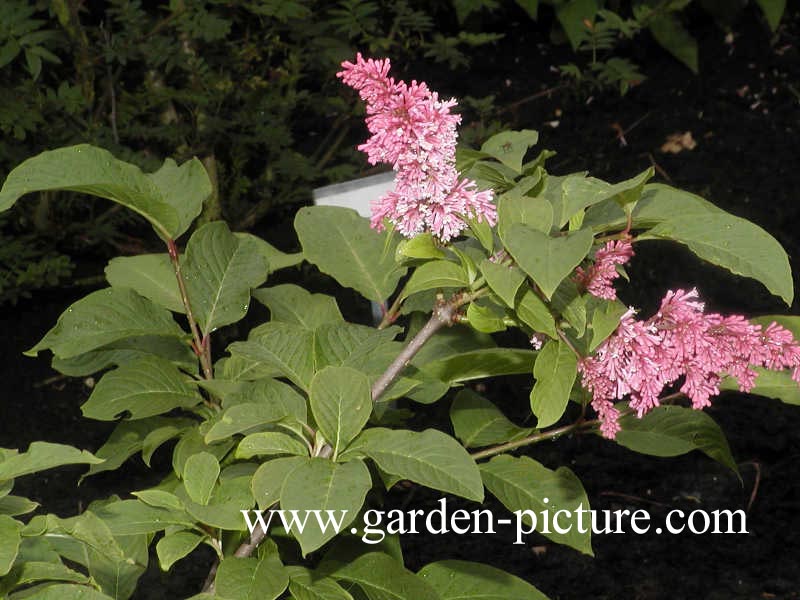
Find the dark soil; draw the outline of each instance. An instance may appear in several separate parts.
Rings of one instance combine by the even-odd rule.
[[[709,412],[727,434],[743,480],[699,453],[673,459],[646,458],[594,437],[569,437],[531,448],[528,453],[549,467],[568,466],[583,480],[593,509],[647,509],[658,524],[670,509],[747,509],[747,534],[607,535],[594,537],[592,558],[534,535],[515,546],[510,528],[492,536],[403,536],[402,542],[408,566],[415,570],[429,562],[453,557],[495,564],[533,583],[553,599],[663,599],[800,598],[800,467],[800,409],[765,399],[733,394],[718,398]],[[791,256],[797,283],[800,240],[797,236],[800,181],[800,101],[795,90],[800,86],[800,13],[795,9],[773,39],[753,8],[733,25],[733,43],[711,22],[699,17],[692,30],[700,42],[702,76],[695,76],[643,37],[628,49],[651,78],[622,97],[612,91],[589,95],[564,87],[499,114],[509,125],[540,130],[542,146],[559,151],[548,166],[557,174],[585,170],[612,181],[627,179],[654,163],[658,168],[657,180],[697,192],[733,213],[752,220],[777,237]],[[32,346],[73,298],[63,293],[37,296],[33,301],[1,312],[3,371],[0,446],[24,448],[38,438],[97,450],[112,429],[110,424],[83,421],[79,408],[90,392],[83,381],[53,378],[47,357],[23,358],[19,352]],[[483,52],[474,58],[469,78],[459,78],[429,65],[404,72],[456,97],[496,94],[499,108],[561,83],[549,68],[574,59],[564,48],[546,46],[547,36],[521,15],[503,26],[508,35],[495,52]],[[703,264],[673,244],[640,245],[629,270],[633,284],[621,292],[624,300],[649,312],[668,288],[696,286],[713,309],[754,315],[788,311],[759,284],[738,279]],[[81,469],[62,469],[19,481],[17,489],[61,516],[73,515],[94,498],[144,487],[158,480],[159,470],[168,468],[169,451],[157,452],[153,473],[135,459],[117,473],[103,474],[75,487]],[[197,592],[211,557],[191,563],[185,560],[166,578],[153,565],[136,598],[180,598]],[[527,405],[530,381],[523,378],[490,383],[487,394],[513,416]],[[389,495],[390,507],[435,508],[438,494],[400,490]],[[697,148],[672,155],[658,150],[671,133],[691,131]],[[291,214],[262,231],[273,242],[289,249],[286,233]],[[431,418],[446,415],[446,406],[427,411]],[[348,297],[347,308],[354,314],[361,309]],[[473,506],[451,498],[450,507]],[[506,510],[490,501],[498,517]],[[615,125],[625,131],[623,145]],[[797,301],[790,311],[799,315]]]

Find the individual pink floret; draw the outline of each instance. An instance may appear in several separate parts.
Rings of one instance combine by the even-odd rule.
[[[633,247],[630,241],[626,239],[607,242],[605,246],[596,252],[594,264],[587,270],[577,266],[575,273],[575,281],[588,292],[597,297],[614,301],[617,297],[613,282],[620,276],[616,266],[626,264],[634,254]]]

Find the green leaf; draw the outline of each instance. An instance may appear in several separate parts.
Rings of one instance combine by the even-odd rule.
[[[253,395],[241,403],[236,403],[226,409],[221,418],[215,422],[205,435],[205,442],[210,443],[228,438],[236,434],[258,427],[277,422],[288,417],[302,422],[306,422],[306,408],[304,398],[288,385],[272,380],[266,380],[262,382],[255,382],[254,386],[267,392],[259,396]],[[228,406],[232,401],[226,399],[224,403]],[[268,382],[274,385],[265,386]]]
[[[245,342],[236,342],[227,348],[233,357],[241,357],[257,363],[264,363],[276,369],[307,393],[314,371],[314,334],[299,326],[285,323],[271,322],[259,328],[258,336]]]
[[[360,432],[366,424],[372,412],[372,402],[369,378],[357,370],[347,367],[326,367],[316,373],[310,387],[309,400],[314,417],[319,429],[333,448],[334,460]]]
[[[480,265],[480,269],[489,286],[508,306],[513,308],[515,304],[515,299],[518,291],[525,279],[525,275],[521,270],[514,266],[507,266],[495,263],[488,260],[483,260]]]
[[[631,179],[615,184],[611,184],[602,180],[591,177],[586,177],[581,174],[569,176],[563,181],[561,201],[553,209],[561,211],[556,216],[556,223],[559,228],[563,227],[575,214],[584,209],[609,199],[614,199],[618,204],[623,205],[640,200],[645,184],[654,176],[654,168],[650,168]]]
[[[289,582],[288,573],[276,555],[267,555],[261,560],[251,557],[246,558],[232,557],[227,557],[220,562],[215,581],[216,594],[221,597],[239,600],[274,600],[280,596],[287,587]]]
[[[287,567],[290,576],[289,590],[295,600],[353,600],[353,597],[346,591],[333,579],[326,577],[321,577],[308,569],[296,566]]]
[[[12,517],[27,514],[31,512],[41,505],[38,503],[30,500],[24,497],[13,495],[7,495],[0,497],[0,515],[6,515]]]
[[[588,348],[589,352],[593,352],[596,348],[616,330],[619,325],[621,317],[628,311],[627,307],[617,300],[610,302],[606,301],[597,306],[592,313],[591,322],[589,326],[592,331],[591,341]]]
[[[81,410],[85,417],[98,420],[115,420],[122,414],[129,413],[127,418],[138,419],[149,417],[167,412],[177,407],[190,408],[200,403],[202,399],[186,376],[171,364],[156,357],[146,356],[105,374],[97,384],[87,402],[82,405]]]
[[[368,220],[358,215],[354,210],[329,206],[301,207],[295,219],[295,227],[307,260],[315,265],[323,272],[335,278],[341,285],[352,288],[368,299],[377,302],[384,302],[392,293],[407,269],[398,266],[394,259],[397,241],[387,233],[378,233],[370,228]]]
[[[150,489],[132,492],[132,495],[144,502],[146,504],[153,507],[177,510],[182,510],[186,507],[179,497],[172,493],[161,489]]]
[[[487,140],[482,146],[480,151],[493,157],[505,165],[519,173],[522,173],[522,165],[524,157],[529,148],[537,144],[539,136],[538,132],[533,130],[522,130],[520,131],[507,131],[496,134]]]
[[[549,600],[546,596],[530,584],[519,578],[497,568],[479,563],[457,560],[446,560],[426,565],[419,571],[418,576],[434,589],[442,600]]]
[[[638,238],[642,240],[655,238],[673,240],[685,245],[700,258],[722,267],[735,274],[756,279],[762,283],[773,293],[783,298],[787,305],[791,305],[794,294],[790,265],[785,251],[775,239],[760,227],[744,219],[723,212],[704,215],[702,219],[677,214],[668,220],[662,222]]]
[[[473,301],[469,305],[466,312],[466,316],[470,326],[481,332],[488,333],[503,332],[506,328],[504,317],[504,312],[496,305],[492,303],[482,304]]]
[[[697,42],[685,28],[680,21],[674,14],[664,13],[654,13],[647,23],[649,30],[657,42],[673,56],[684,64],[694,73],[698,73],[698,51]]]
[[[65,465],[76,464],[97,464],[103,460],[86,451],[82,451],[66,445],[37,441],[31,443],[27,451],[23,453],[12,451],[7,454],[4,460],[0,460],[0,481],[10,480],[26,475]]]
[[[248,233],[237,232],[235,234],[238,238],[247,240],[260,254],[265,260],[267,266],[270,273],[286,268],[298,265],[305,259],[302,252],[288,254],[281,251],[259,237]]]
[[[441,259],[446,257],[445,253],[437,244],[431,233],[421,233],[409,239],[405,239],[399,242],[396,249],[396,260],[400,261],[406,258],[419,259]]]
[[[177,525],[191,529],[195,524],[192,518],[182,511],[151,506],[139,500],[121,500],[92,509],[94,514],[102,520],[115,537],[155,533],[163,530],[172,525]]]
[[[523,323],[527,325],[535,332],[544,333],[554,339],[558,339],[558,334],[552,313],[548,307],[540,297],[532,289],[527,289],[518,297],[515,309],[516,315]]]
[[[371,552],[362,555],[338,568],[331,573],[331,577],[358,585],[369,598],[376,600],[439,600],[439,595],[422,579],[406,569],[401,562],[381,552]]]
[[[186,335],[172,318],[169,312],[131,290],[126,288],[107,288],[92,293],[72,304],[59,318],[57,323],[36,346],[24,353],[29,356],[34,356],[42,350],[49,349],[58,357],[62,359],[74,357],[126,338],[141,336],[169,337],[183,339]]]
[[[269,308],[272,321],[277,321],[299,325],[312,331],[322,324],[332,322],[342,322],[343,318],[334,297],[323,294],[312,294],[297,285],[289,284],[284,284],[277,286],[255,290],[252,295],[257,300]]]
[[[570,393],[577,374],[577,358],[573,350],[563,342],[559,341],[548,341],[542,349],[535,362],[533,372],[536,382],[530,394],[531,410],[537,418],[537,428],[541,429],[549,426],[557,422],[563,414],[569,401]]]
[[[507,235],[513,226],[518,224],[527,226],[545,233],[549,233],[553,223],[553,209],[550,203],[543,198],[533,198],[522,194],[515,188],[500,196],[497,202],[498,221],[497,230],[501,239],[505,244]]]
[[[591,528],[584,527],[584,533],[580,532],[578,526],[578,509],[589,511],[590,506],[586,494],[580,481],[570,469],[561,466],[555,471],[548,469],[536,461],[528,457],[513,457],[502,454],[479,466],[487,489],[511,511],[532,511],[538,515],[545,510],[549,511],[564,510],[568,511],[567,517],[560,520],[561,528],[570,530],[565,534],[557,533],[554,528],[547,534],[537,527],[537,531],[554,542],[567,545],[589,555],[593,555],[591,547]],[[520,520],[529,526],[533,523],[529,514],[520,512]]]
[[[145,254],[131,257],[118,257],[111,260],[105,269],[106,278],[111,286],[116,288],[125,287],[133,289],[139,294],[151,300],[156,304],[178,313],[185,313],[185,308],[182,301],[173,266],[168,254]]]
[[[0,590],[4,591],[42,581],[63,581],[83,584],[87,584],[90,580],[86,576],[59,563],[26,560],[15,565],[11,572],[0,584]]]
[[[776,31],[781,19],[785,12],[786,4],[786,0],[755,0],[763,12],[769,26],[772,31]]]
[[[405,430],[392,430],[384,428],[370,428],[361,433],[346,451],[348,457],[357,454],[362,454],[374,460],[380,469],[389,474],[438,490],[451,493],[480,502],[483,498],[483,486],[477,466],[474,461],[459,443],[449,436],[437,430],[430,429],[420,432]]]
[[[290,472],[285,480],[280,496],[281,508],[286,511],[294,510],[307,519],[302,530],[296,525],[291,531],[300,544],[303,556],[319,548],[350,524],[356,517],[372,484],[369,472],[362,460],[354,460],[344,464],[337,464],[325,459],[311,458],[306,460]],[[330,514],[326,511],[334,511],[331,517],[337,519],[338,529],[328,519]],[[323,528],[313,515],[318,515],[327,527]],[[320,511],[312,514],[311,511]]]
[[[259,432],[248,435],[240,442],[236,452],[236,457],[242,459],[248,459],[254,456],[261,455],[271,456],[285,454],[303,456],[308,456],[309,451],[307,446],[293,436],[280,432]]]
[[[253,507],[254,501],[250,487],[251,478],[248,474],[222,479],[214,491],[208,505],[204,505],[193,502],[181,487],[176,491],[186,507],[186,511],[195,521],[199,521],[211,527],[232,531],[245,531],[247,528],[242,516],[241,510],[249,510]]]
[[[189,457],[186,461],[182,475],[185,488],[189,496],[193,501],[202,505],[207,505],[209,501],[220,473],[220,466],[216,457],[207,452],[200,452]]]
[[[252,493],[259,507],[264,511],[280,500],[282,487],[289,474],[297,467],[307,462],[307,457],[297,456],[276,458],[263,463],[254,474],[252,480]]]
[[[177,531],[179,532],[169,533],[159,540],[156,546],[156,551],[162,571],[168,571],[174,563],[190,554],[203,540],[204,536],[188,531]]]
[[[731,454],[730,448],[724,434],[715,421],[705,412],[679,406],[659,406],[639,419],[633,415],[623,416],[619,421],[622,430],[617,433],[615,441],[624,447],[643,454],[664,457],[676,456],[695,450],[699,450],[738,474],[738,468]]]
[[[506,442],[524,437],[532,433],[533,429],[518,427],[513,423],[491,402],[469,389],[464,389],[457,394],[450,409],[450,418],[456,435],[466,448],[482,447]]]
[[[41,589],[36,591],[35,600],[115,600],[113,598],[95,590],[96,589],[83,585],[62,583],[62,584],[47,585]]]
[[[172,463],[174,471],[179,474],[183,473],[187,459],[194,454],[201,452],[208,452],[214,455],[217,459],[221,461],[235,443],[233,439],[223,439],[219,443],[207,444],[204,440],[199,428],[193,427],[188,429],[182,434],[173,451],[173,458]]]
[[[469,286],[469,280],[466,273],[461,265],[445,260],[438,260],[425,263],[415,269],[412,274],[402,292],[402,298],[407,298],[413,294],[428,290],[436,290],[448,288],[461,288]]]
[[[449,356],[448,357],[418,365],[419,369],[433,378],[448,382],[452,385],[476,379],[505,375],[530,373],[535,356],[534,352],[529,350],[506,348],[487,348]]]
[[[556,10],[556,16],[564,31],[572,47],[573,51],[577,51],[580,44],[586,36],[586,27],[583,22],[586,20],[593,23],[599,8],[596,0],[568,0],[559,4]]]
[[[7,515],[0,515],[0,577],[4,576],[9,573],[17,556],[21,540],[20,531],[23,524]]]
[[[505,240],[508,249],[519,265],[540,287],[549,300],[558,286],[586,256],[591,248],[594,239],[590,229],[583,229],[565,236],[553,237],[536,230],[520,225],[514,225],[508,233]]]
[[[174,160],[167,158],[159,170],[146,176],[155,184],[164,202],[172,207],[176,212],[178,219],[177,227],[172,231],[172,236],[175,240],[188,230],[195,218],[200,215],[204,203],[212,194],[213,188],[209,177],[201,161],[195,157],[178,167]]]
[[[772,371],[758,367],[755,369],[758,374],[753,388],[746,393],[780,400],[787,404],[800,405],[800,385],[792,379],[791,371]],[[735,378],[727,377],[720,383],[720,390],[739,391],[739,385]]]
[[[83,478],[102,472],[116,469],[137,452],[144,451],[145,440],[154,432],[168,428],[171,433],[169,439],[196,422],[190,419],[179,419],[159,417],[131,421],[127,420],[118,423],[106,442],[95,453],[96,457],[105,461],[91,466]]]
[[[249,239],[242,239],[231,233],[225,222],[212,222],[198,229],[191,237],[187,245],[184,272],[187,291],[194,315],[205,336],[222,326],[237,322],[246,315],[250,299],[250,291],[263,283],[267,276],[267,267],[262,257]]]
[[[83,144],[44,152],[27,160],[11,171],[0,193],[0,212],[8,209],[23,195],[36,191],[65,190],[94,195],[114,201],[138,213],[148,220],[162,239],[174,239],[185,230],[188,209],[179,210],[172,204],[176,199],[172,192],[166,195],[159,186],[167,179],[163,176],[147,176],[137,167],[119,160],[106,150]]]

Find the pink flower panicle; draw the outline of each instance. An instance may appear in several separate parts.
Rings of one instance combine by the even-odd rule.
[[[626,264],[634,254],[632,243],[627,239],[607,242],[605,246],[596,252],[594,264],[586,271],[580,267],[576,268],[574,280],[583,288],[594,296],[609,300],[615,300],[617,296],[613,284],[614,280],[619,277],[617,266]]]
[[[388,75],[390,60],[364,60],[359,52],[354,63],[342,62],[343,71],[336,74],[345,84],[357,90],[366,104],[367,116],[366,123],[371,137],[357,148],[367,154],[369,164],[390,163],[396,172],[395,189],[372,203],[371,227],[382,230],[384,219],[389,219],[406,238],[428,230],[445,242],[457,236],[467,225],[464,219],[486,220],[492,226],[497,221],[492,191],[477,191],[475,181],[460,178],[454,164],[459,116],[449,112],[456,103],[454,99],[443,101],[423,83],[396,81]]]
[[[659,311],[647,321],[636,321],[631,310],[624,314],[616,331],[599,346],[593,355],[583,359],[579,364],[583,386],[593,394],[592,406],[599,414],[602,435],[613,439],[620,428],[614,403],[629,395],[629,405],[640,418],[659,404],[659,397],[665,387],[684,377],[680,391],[687,395],[696,410],[710,405],[710,398],[719,394],[719,385],[723,376],[728,375],[737,379],[740,391],[749,391],[754,387],[757,374],[753,367],[764,367],[771,370],[793,369],[792,378],[800,384],[800,346],[788,330],[774,322],[765,328],[751,323],[739,315],[726,316],[705,312],[696,289],[669,291],[662,301]]]

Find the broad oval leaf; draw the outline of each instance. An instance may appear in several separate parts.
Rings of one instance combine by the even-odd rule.
[[[269,554],[260,559],[252,557],[242,558],[234,556],[228,557],[220,561],[215,581],[216,594],[221,597],[239,600],[274,600],[280,596],[287,587],[289,582],[288,572],[276,555]]]
[[[463,267],[453,262],[445,260],[436,260],[422,264],[414,270],[402,292],[402,299],[423,291],[453,288],[461,288],[469,286],[469,279]]]
[[[370,428],[360,434],[345,453],[348,458],[361,454],[373,459],[380,469],[401,479],[407,479],[434,489],[455,494],[479,502],[483,500],[483,486],[477,465],[461,445],[451,437],[437,430],[429,429],[422,432],[381,428]]]
[[[7,515],[0,515],[0,577],[7,575],[14,563],[17,556],[21,540],[20,531],[23,525],[18,521]]]
[[[295,511],[306,519],[304,528],[294,527],[292,532],[300,544],[303,556],[319,548],[350,524],[356,517],[372,484],[369,471],[363,461],[355,460],[342,464],[319,458],[308,458],[289,473],[285,480],[280,496],[281,508],[285,511]],[[323,530],[323,524],[316,520],[316,515],[327,525]],[[331,518],[336,519],[337,527],[330,522]]]
[[[536,130],[525,130],[516,131],[506,131],[494,135],[485,142],[481,147],[480,152],[489,155],[515,171],[521,174],[523,159],[529,148],[537,144],[540,135]]]
[[[551,298],[558,285],[563,281],[586,256],[591,248],[594,239],[590,229],[582,229],[564,236],[554,237],[522,225],[514,225],[507,233],[505,241],[507,248],[519,265],[539,286],[547,298]]]
[[[192,501],[202,505],[207,505],[210,499],[220,473],[220,466],[216,457],[208,452],[200,452],[189,457],[185,463],[182,475],[185,489]]]
[[[117,257],[111,260],[105,269],[106,279],[112,287],[125,287],[130,288],[159,305],[177,313],[185,313],[185,309],[180,293],[174,269],[168,254],[144,254],[130,257]]]
[[[168,571],[174,563],[188,555],[204,540],[204,536],[188,531],[177,531],[179,532],[169,533],[159,540],[156,546],[156,551],[162,571]]]
[[[525,279],[524,273],[518,268],[512,265],[507,266],[495,263],[487,259],[482,261],[480,265],[480,269],[490,288],[496,294],[512,309],[515,305],[515,299],[518,291]]]
[[[646,233],[639,236],[638,240],[663,239],[675,241],[685,245],[700,258],[726,269],[735,274],[759,280],[771,292],[781,297],[790,306],[794,296],[793,281],[787,254],[778,241],[760,227],[744,219],[722,212],[713,212],[701,218],[677,214],[662,222]]]
[[[92,293],[72,304],[59,318],[57,323],[36,346],[26,352],[27,356],[35,356],[40,350],[49,349],[60,359],[71,358],[123,339],[140,336],[169,337],[183,339],[187,337],[166,309],[162,308],[128,288],[107,288]]]
[[[236,237],[224,222],[212,222],[198,229],[191,237],[187,245],[183,270],[189,300],[195,317],[205,336],[222,326],[234,323],[244,317],[249,306],[251,288],[256,288],[264,282],[267,276],[267,267],[263,258],[249,239]]]
[[[38,441],[31,443],[27,451],[23,453],[12,451],[7,454],[4,459],[0,461],[0,481],[4,481],[56,467],[71,464],[97,464],[103,462],[102,458],[97,457],[86,451],[82,451],[70,446]]]
[[[537,418],[537,428],[541,429],[557,422],[563,414],[569,401],[570,393],[577,374],[577,358],[573,350],[563,342],[551,340],[547,342],[539,354],[534,365],[533,374],[536,380],[530,395],[530,400],[532,412]]]
[[[633,415],[623,416],[619,421],[621,429],[617,434],[615,441],[619,444],[634,451],[649,455],[665,457],[676,456],[695,450],[699,450],[738,474],[738,468],[733,458],[725,435],[715,421],[705,412],[679,406],[659,406],[639,419]]]
[[[289,589],[295,600],[353,600],[352,595],[339,585],[334,579],[326,577],[321,577],[308,569],[296,566],[292,566],[287,568],[290,578]]]
[[[280,501],[283,484],[290,473],[299,466],[307,462],[308,457],[296,456],[274,458],[260,465],[253,476],[251,484],[252,493],[259,507],[264,511],[274,504]]]
[[[520,578],[494,567],[479,563],[457,560],[446,560],[426,565],[417,574],[437,592],[442,600],[549,600],[546,596],[533,586]]]
[[[456,435],[467,448],[482,447],[514,440],[532,434],[533,428],[522,428],[515,425],[492,403],[470,389],[463,389],[456,395],[450,410],[450,418]]]
[[[248,459],[254,456],[263,455],[267,456],[284,455],[289,455],[308,456],[309,451],[307,446],[295,437],[282,432],[272,431],[254,433],[246,436],[239,444],[235,454],[237,458]]]
[[[322,324],[343,322],[343,318],[334,297],[323,294],[313,294],[301,287],[293,284],[285,284],[256,290],[251,295],[257,300],[269,308],[271,320],[295,324],[312,331]]]
[[[368,299],[377,302],[384,302],[392,293],[407,269],[398,266],[394,259],[397,241],[387,233],[379,233],[370,228],[368,220],[360,216],[352,209],[328,206],[302,207],[295,218],[295,228],[303,248],[305,258],[325,273],[335,278],[341,285],[352,288]]]
[[[539,527],[535,528],[546,537],[557,543],[568,545],[586,554],[593,555],[591,544],[591,528],[584,525],[584,531],[580,532],[578,509],[588,511],[590,507],[586,493],[580,481],[570,469],[561,467],[554,471],[545,467],[538,462],[526,456],[514,457],[502,454],[479,466],[487,489],[510,511],[531,511],[539,516],[545,510],[550,511],[567,510],[568,518],[560,520],[561,528],[570,530],[565,534],[559,533],[554,529],[548,529],[551,533],[545,533]],[[531,525],[533,519],[524,512],[520,512],[521,520],[527,525]]]
[[[530,373],[536,353],[530,350],[507,348],[488,348],[452,355],[441,359],[423,363],[416,363],[419,369],[429,376],[452,384],[495,376]]]
[[[346,581],[358,585],[368,597],[383,600],[440,600],[438,593],[421,578],[405,568],[401,561],[381,552],[371,552],[362,555],[355,559],[339,567],[329,575],[335,579]]]
[[[334,458],[357,436],[366,424],[372,412],[372,402],[369,378],[359,371],[348,367],[337,367],[329,366],[317,372],[311,383],[309,394],[309,401],[316,423],[328,442],[333,446]]]
[[[85,417],[100,420],[114,420],[127,412],[130,419],[139,419],[165,413],[177,407],[189,408],[203,401],[196,389],[175,366],[156,357],[146,356],[107,373],[101,378],[87,401],[81,408]]]

